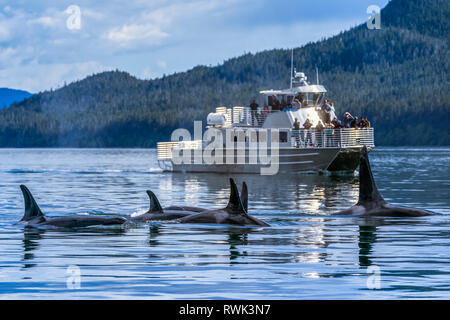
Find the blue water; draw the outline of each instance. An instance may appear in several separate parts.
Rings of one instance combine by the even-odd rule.
[[[50,217],[83,214],[107,214],[127,217],[147,211],[148,201],[145,190],[150,189],[156,193],[163,205],[190,205],[219,208],[226,204],[229,193],[228,176],[208,174],[177,174],[163,173],[158,169],[155,150],[118,149],[66,149],[0,150],[0,299],[91,299],[333,299],[450,298],[450,148],[433,149],[377,148],[370,155],[374,174],[381,192],[389,202],[437,211],[442,215],[419,218],[375,218],[333,217],[332,213],[353,205],[358,197],[358,176],[333,176],[313,174],[298,174],[264,177],[257,175],[234,175],[237,182],[247,181],[249,188],[249,205],[251,214],[269,223],[270,228],[161,223],[144,224],[125,227],[88,228],[82,231],[30,230],[14,225],[23,215],[23,201],[18,184],[27,184],[42,209]],[[69,270],[80,270],[80,276],[73,277]]]

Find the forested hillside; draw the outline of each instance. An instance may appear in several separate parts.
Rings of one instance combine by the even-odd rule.
[[[215,67],[198,66],[188,71],[152,80],[141,80],[119,71],[97,74],[54,91],[41,92],[0,112],[0,147],[154,147],[157,141],[169,139],[172,131],[178,127],[192,128],[193,120],[205,120],[207,114],[219,106],[247,105],[259,90],[289,87],[290,50],[272,50],[231,59]],[[368,30],[364,22],[359,26],[328,39],[294,49],[294,59],[297,69],[305,72],[310,79],[315,79],[315,66],[319,67],[321,83],[328,89],[328,97],[335,102],[339,114],[349,110],[352,114],[368,116],[375,128],[376,145],[450,145],[449,115],[450,109],[450,18],[450,0],[392,0],[381,12],[382,30]]]

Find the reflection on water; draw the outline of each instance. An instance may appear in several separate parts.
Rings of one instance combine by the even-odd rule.
[[[369,226],[359,226],[359,240],[358,244],[360,249],[359,252],[359,263],[361,267],[367,267],[372,265],[370,258],[371,252],[372,254],[372,249],[373,245],[376,240],[376,227],[368,225]]]
[[[0,298],[135,298],[284,299],[319,299],[450,298],[449,278],[450,272],[450,215],[448,193],[450,182],[450,149],[378,149],[371,153],[372,167],[380,190],[386,199],[393,203],[429,209],[442,214],[437,216],[422,218],[375,218],[335,217],[331,214],[353,205],[358,197],[358,175],[337,176],[293,173],[269,177],[242,174],[233,176],[239,185],[245,180],[249,187],[249,210],[252,215],[269,223],[271,228],[168,223],[155,222],[123,227],[91,228],[76,231],[46,230],[13,226],[23,215],[23,202],[18,184],[29,185],[43,211],[50,217],[78,214],[117,214],[125,217],[148,209],[147,189],[154,190],[163,205],[188,205],[212,208],[225,207],[229,196],[228,175],[163,173],[156,167],[156,150],[0,150],[0,169],[2,193],[0,206]],[[67,267],[77,265],[81,271],[81,289],[73,290],[66,288]],[[381,272],[381,290],[370,290],[367,286],[368,268],[378,266]]]
[[[25,262],[34,260],[34,255],[33,251],[37,249],[39,245],[39,240],[42,239],[42,235],[43,231],[33,228],[24,228],[23,231],[24,236],[23,239],[23,261]],[[30,268],[35,266],[35,264],[31,263],[25,263],[22,268]]]

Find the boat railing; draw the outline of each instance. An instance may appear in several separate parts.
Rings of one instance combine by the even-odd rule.
[[[375,147],[374,142],[374,128],[368,128],[361,129],[353,128],[349,128],[337,129],[325,128],[321,130],[315,129],[309,129],[291,130],[290,146],[293,148],[303,149],[312,148],[356,148],[364,146],[371,148]],[[195,140],[191,141],[169,142],[157,142],[157,155],[158,161],[171,161],[173,157],[173,150],[194,150],[203,149],[206,143],[201,140]],[[280,141],[280,143],[287,142],[289,141]]]
[[[233,116],[232,117],[230,124],[238,125],[243,126],[262,127],[267,117],[272,114],[277,113],[288,111],[296,111],[299,109],[295,107],[285,108],[281,110],[277,110],[258,108],[257,110],[253,110],[249,107],[233,107],[231,112],[228,113]]]
[[[190,141],[168,142],[158,142],[157,145],[157,156],[158,160],[171,160],[172,158],[173,150],[176,149],[181,149],[186,150],[190,149],[194,150],[197,149],[202,148],[203,141],[199,140],[194,140]]]
[[[315,129],[309,129],[291,130],[291,146],[294,148],[351,148],[365,146],[372,148],[374,147],[374,133],[373,128],[345,128],[337,129],[325,128],[321,130]]]

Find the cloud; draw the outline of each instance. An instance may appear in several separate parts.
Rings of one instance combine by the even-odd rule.
[[[54,17],[47,16],[43,16],[29,21],[30,24],[38,24],[47,27],[55,26],[57,21],[57,19],[52,18]]]
[[[284,0],[275,1],[267,0],[150,0],[111,0],[63,2],[52,0],[30,1],[4,0],[0,12],[0,86],[8,86],[30,90],[34,92],[58,86],[96,72],[117,68],[145,78],[152,78],[178,71],[183,71],[199,64],[214,65],[226,59],[248,52],[255,52],[267,49],[295,47],[331,35],[356,24],[359,10],[362,23],[367,18],[366,9],[369,4],[385,5],[388,0],[343,0],[338,4],[333,0],[324,0],[317,4],[313,2]],[[77,4],[81,10],[81,30],[71,30],[67,29],[67,21],[70,16],[66,11],[70,4]],[[345,11],[352,11],[348,16]]]
[[[145,24],[143,25],[135,24],[133,25],[125,25],[120,28],[115,28],[107,33],[107,37],[108,39],[119,43],[119,45],[124,46],[128,45],[131,42],[138,40],[145,40],[146,44],[160,44],[162,40],[168,37],[169,35],[168,33],[161,30],[160,26],[152,24]]]
[[[0,42],[3,42],[9,40],[10,36],[10,32],[6,25],[0,25]]]
[[[167,67],[167,63],[165,61],[159,60],[157,61],[157,65],[161,70],[165,70]]]
[[[4,87],[17,88],[29,91],[35,93],[40,91],[59,88],[65,84],[74,81],[80,80],[91,74],[113,69],[113,68],[105,66],[95,61],[90,61],[79,63],[73,63],[63,64],[59,63],[47,64],[40,64],[35,62],[29,64],[11,67],[7,69],[0,69],[0,87]],[[17,75],[22,75],[21,77],[17,77]]]

